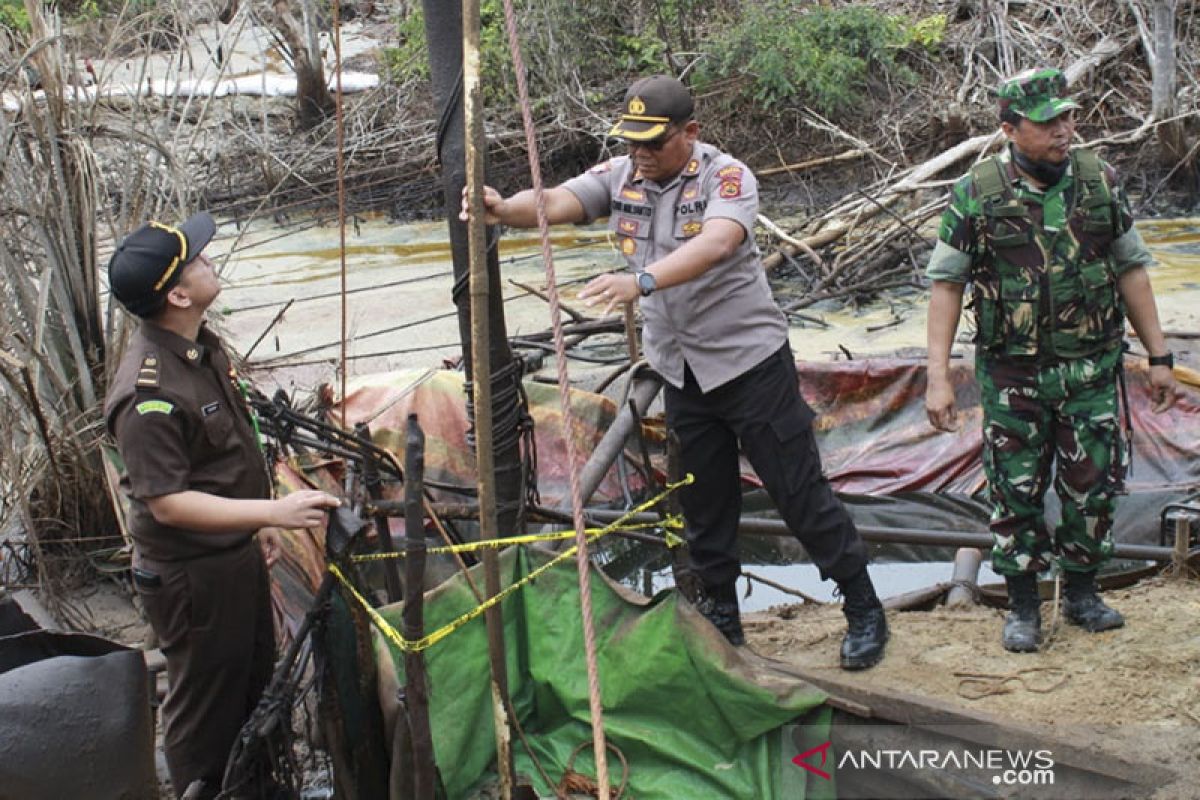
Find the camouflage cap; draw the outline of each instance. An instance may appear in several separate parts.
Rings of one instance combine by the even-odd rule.
[[[1000,111],[1009,110],[1034,122],[1046,122],[1069,110],[1080,108],[1078,103],[1064,96],[1067,92],[1067,81],[1061,70],[1054,68],[1031,68],[1001,82],[996,90]]]

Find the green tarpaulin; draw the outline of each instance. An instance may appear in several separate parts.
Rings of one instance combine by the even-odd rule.
[[[629,763],[627,794],[639,800],[693,798],[817,798],[832,795],[832,782],[816,779],[806,787],[807,772],[789,761],[798,749],[828,740],[828,715],[817,711],[826,696],[819,690],[745,650],[735,650],[674,591],[663,592],[648,601],[616,585],[593,568],[591,585],[606,735]],[[534,751],[553,781],[560,780],[573,749],[582,744],[573,769],[594,777],[586,670],[575,561],[571,558],[539,577],[503,602],[509,686],[515,709]],[[448,798],[472,797],[476,787],[494,779],[495,751],[485,624],[481,616],[425,651],[430,679],[432,731],[437,765]],[[443,626],[478,604],[465,581],[458,576],[425,595],[426,633]],[[544,551],[512,548],[501,555],[501,581],[506,586],[550,558]],[[384,702],[396,694],[387,668],[391,660],[396,681],[403,683],[403,655],[377,633],[376,642]],[[552,788],[539,777],[521,743],[514,737],[517,774],[530,781],[540,795],[553,796]],[[608,760],[613,789],[622,784],[622,762],[611,751]],[[400,604],[380,611],[400,631]],[[788,724],[807,713],[804,727]],[[478,567],[473,576],[477,587],[484,584]]]

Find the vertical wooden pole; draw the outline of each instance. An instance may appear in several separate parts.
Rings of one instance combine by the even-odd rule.
[[[1175,532],[1174,549],[1172,558],[1173,572],[1176,578],[1183,579],[1187,578],[1189,573],[1188,566],[1188,549],[1190,541],[1190,521],[1187,516],[1181,515],[1175,519]]]
[[[463,75],[466,154],[466,188],[471,211],[468,229],[472,353],[475,415],[475,431],[481,540],[498,539],[494,477],[491,368],[488,335],[489,309],[489,289],[483,202],[485,137],[483,127],[483,108],[480,81],[480,0],[463,0]],[[512,797],[514,781],[510,725],[506,711],[507,681],[501,606],[495,605],[485,613],[491,664],[491,683],[501,797],[507,800]],[[485,592],[490,599],[500,592],[498,554],[494,548],[484,548]]]

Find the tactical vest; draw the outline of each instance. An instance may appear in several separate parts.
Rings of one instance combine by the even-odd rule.
[[[1062,230],[1050,231],[1034,223],[1025,204],[1015,195],[1006,166],[995,156],[972,167],[971,175],[983,213],[973,221],[984,253],[973,274],[977,347],[997,356],[1037,356],[1044,359],[1074,358],[1099,352],[1121,338],[1124,317],[1117,289],[1117,276],[1111,252],[1119,217],[1100,159],[1088,149],[1071,152],[1072,190]]]

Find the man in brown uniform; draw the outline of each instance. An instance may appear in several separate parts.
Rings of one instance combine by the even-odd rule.
[[[841,666],[861,670],[881,660],[888,634],[885,617],[867,571],[867,551],[852,521],[824,478],[811,426],[815,414],[800,396],[786,319],[774,302],[752,234],[758,206],[756,178],[744,164],[700,140],[691,94],[676,78],[658,74],[635,82],[627,91],[622,116],[609,134],[624,139],[630,154],[611,159],[544,193],[550,223],[587,222],[606,216],[630,271],[597,276],[579,293],[587,302],[606,304],[605,312],[640,297],[647,359],[665,380],[666,421],[680,439],[682,467],[697,478],[681,495],[692,561],[705,589],[698,609],[735,645],[744,642],[735,587],[742,570],[735,545],[741,506],[739,448],[744,451],[791,531],[800,540],[824,578],[835,580],[842,592],[849,629],[842,643]],[[535,197],[530,189],[505,198],[489,187],[484,194],[487,222],[527,228],[537,224]]]
[[[274,641],[267,568],[277,555],[278,529],[320,525],[324,508],[338,505],[338,499],[319,491],[302,491],[271,500],[273,481],[236,382],[236,375],[218,337],[204,326],[204,313],[221,290],[212,264],[202,252],[216,230],[211,216],[201,213],[174,227],[151,221],[121,241],[108,266],[111,293],[141,322],[113,379],[105,406],[106,421],[128,471],[122,487],[130,498],[129,526],[134,542],[134,581],[166,659],[170,687],[162,709],[166,758],[175,791],[205,798],[217,795],[230,749],[269,679],[273,665]]]

